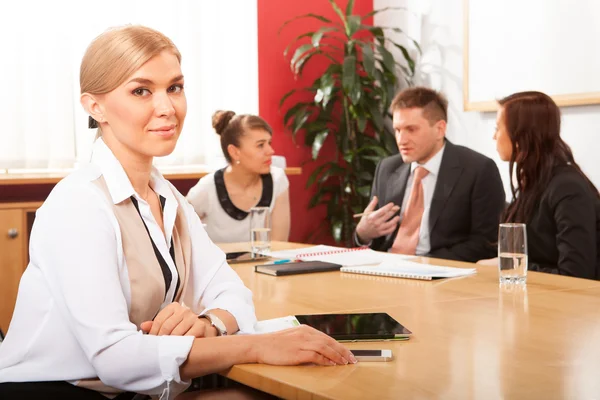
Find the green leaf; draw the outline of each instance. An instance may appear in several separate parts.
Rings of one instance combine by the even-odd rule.
[[[390,104],[396,93],[395,85],[397,81],[394,74],[390,74],[389,79],[389,83],[386,88],[387,90],[387,94],[386,98],[388,102],[387,104],[388,106],[384,112],[386,112],[389,107]]]
[[[385,8],[374,10],[364,15],[363,16],[362,18],[363,20],[373,16],[379,13],[384,12],[391,10],[407,10],[407,8],[405,7],[385,7]]]
[[[284,95],[281,99],[279,103],[279,107],[281,108],[286,100],[292,95],[297,92],[297,89],[293,89],[284,94]]]
[[[292,71],[296,72],[298,68],[297,64],[301,57],[314,48],[312,44],[305,44],[300,46],[299,46],[294,53],[294,54],[290,62],[290,64]]]
[[[361,20],[360,16],[358,16],[352,15],[354,16],[349,16],[347,19],[347,24],[348,28],[347,29],[347,33],[348,37],[351,37],[360,29],[361,25]]]
[[[396,65],[402,70],[403,74],[407,76],[411,76],[411,72],[408,68],[401,64],[397,62],[396,61]]]
[[[371,78],[374,74],[375,66],[375,58],[372,47],[371,43],[364,43],[362,46],[363,66],[365,71]]]
[[[348,163],[349,164],[351,164],[354,158],[354,154],[352,151],[348,151],[343,154],[344,161]]]
[[[382,131],[384,128],[384,122],[382,114],[381,116],[381,111],[379,110],[378,105],[373,102],[370,102],[366,104],[372,117],[372,122],[374,123],[375,127],[378,131]]]
[[[365,197],[370,197],[370,194],[371,190],[370,186],[358,186],[356,189],[356,191],[360,196]]]
[[[358,117],[357,120],[357,124],[359,132],[364,132],[366,128],[367,121],[366,118],[362,117]]]
[[[316,91],[322,94],[321,100],[317,100],[315,95],[315,101],[318,102],[322,101],[323,107],[326,107],[330,100],[334,91],[335,80],[331,71],[329,69],[319,78],[319,89]]]
[[[318,194],[313,195],[310,200],[308,205],[308,209],[311,209],[317,206],[320,202],[323,196],[323,194],[321,193],[316,193]]]
[[[380,162],[382,158],[383,157],[377,156],[362,156],[362,159],[371,161],[375,163],[376,164]]]
[[[395,65],[395,61],[393,56],[384,46],[378,45],[377,48],[383,60],[383,64],[387,70],[389,72],[393,74],[395,70],[394,65]]]
[[[354,0],[349,0],[346,9],[346,16],[350,16],[352,13],[354,6]]]
[[[323,170],[329,166],[330,166],[328,162],[319,166],[312,172],[307,181],[306,188],[308,188],[315,183],[315,182],[318,177],[323,171]]]
[[[418,42],[415,40],[411,38],[410,40],[411,40],[417,49],[420,55],[422,55],[422,50]]]
[[[347,27],[346,19],[344,14],[336,3],[335,0],[329,0],[329,1],[337,15],[339,16],[343,23],[344,27],[347,33],[348,28]]]
[[[403,33],[405,32],[401,29],[396,27],[381,27],[382,29],[387,30],[391,30],[397,33]]]
[[[411,73],[414,74],[415,70],[415,63],[408,51],[405,47],[394,42],[392,42],[394,46],[400,50],[401,51],[409,66]]]
[[[387,151],[382,148],[379,144],[375,145],[368,145],[361,147],[358,151],[358,153],[362,154],[366,152],[372,152],[376,154],[381,157],[385,157],[388,155]]]
[[[308,208],[310,209],[315,207],[320,204],[326,204],[331,200],[324,197],[330,196],[334,192],[338,190],[334,187],[330,186],[320,186],[315,193],[311,198]]]
[[[306,145],[312,148],[313,143],[317,134],[328,128],[327,123],[328,122],[317,119],[317,120],[309,122],[305,125],[305,129],[306,133],[304,137],[305,137],[305,145]],[[322,115],[318,116],[322,118]]]
[[[357,105],[359,102],[362,96],[362,89],[360,85],[361,84],[355,84],[350,94],[350,98],[351,102],[353,105]]]
[[[327,163],[329,167],[321,176],[318,180],[320,183],[324,184],[330,177],[337,176],[342,176],[346,174],[347,172],[346,170],[338,165],[331,162]]]
[[[313,34],[311,40],[312,44],[315,48],[319,47],[320,43],[321,40],[326,32],[337,31],[339,31],[339,29],[335,27],[321,27],[318,31]]]
[[[316,32],[307,32],[298,36],[287,46],[286,47],[283,54],[284,54],[284,57],[287,57],[289,50],[296,42],[305,37],[310,37]]]
[[[293,117],[298,117],[298,115],[303,114],[310,114],[310,110],[309,107],[312,106],[312,103],[303,102],[299,102],[287,110],[287,112],[285,113],[283,121],[284,121],[284,125],[287,126],[289,122],[289,120]]]
[[[332,23],[332,20],[331,20],[320,15],[310,13],[298,16],[286,21],[279,29],[278,32],[278,36],[284,28],[286,26],[290,23],[296,20],[306,18],[312,18],[317,19],[322,22],[328,23]]]
[[[295,135],[300,130],[304,127],[304,125],[309,118],[311,114],[309,113],[299,113],[295,115],[292,126],[292,133]]]
[[[354,55],[345,57],[343,65],[342,78],[342,85],[345,92],[348,93],[352,92],[356,81],[356,57]]]
[[[314,98],[314,102],[316,103],[320,103],[323,99],[325,95],[322,89],[318,88]]]
[[[330,132],[326,130],[321,132],[316,135],[312,146],[312,156],[313,160],[316,160],[321,149],[329,133]]]
[[[385,42],[385,35],[383,30],[381,27],[373,26],[363,25],[362,24],[361,29],[365,29],[371,32],[377,40],[379,44],[383,46]]]

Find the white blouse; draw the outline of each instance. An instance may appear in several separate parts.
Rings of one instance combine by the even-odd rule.
[[[92,182],[103,175],[114,205],[134,195],[138,202],[140,213],[154,242],[171,270],[173,279],[166,297],[171,299],[176,286],[177,271],[169,251],[178,204],[187,204],[182,195],[154,168],[151,175],[151,187],[166,200],[163,217],[166,239],[152,214],[149,205],[134,190],[123,168],[100,138],[95,144],[91,164],[71,174],[58,183],[37,213],[30,240],[30,262],[21,279],[15,310],[8,333],[0,348],[0,382],[55,381],[65,380],[74,383],[82,379],[99,377],[104,384],[121,390],[171,397],[185,389],[190,384],[181,380],[178,369],[188,357],[194,337],[143,335],[130,320],[128,314],[131,303],[131,289],[127,267],[123,254],[121,231],[109,199]],[[236,319],[241,331],[251,332],[256,320],[251,293],[225,261],[225,255],[208,237],[194,209],[188,205],[184,211],[192,244],[190,277],[187,283],[194,300],[189,306],[196,313],[217,308],[229,311]]]
[[[217,187],[215,181],[215,172],[202,177],[199,181],[189,192],[187,196],[188,201],[192,204],[196,212],[201,218],[203,223],[206,224],[206,230],[212,241],[219,243],[242,242],[250,242],[250,220],[249,216],[240,220],[234,218],[226,212],[222,205],[217,192]],[[271,201],[268,205],[272,211],[277,198],[289,188],[289,182],[284,170],[275,166],[271,166],[271,175],[273,183],[273,193]],[[237,210],[242,212],[248,210]]]

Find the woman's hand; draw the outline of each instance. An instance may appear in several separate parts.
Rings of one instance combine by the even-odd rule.
[[[353,364],[357,362],[351,352],[345,347],[329,336],[306,325],[268,334],[255,335],[258,342],[254,349],[257,363],[273,365],[295,365],[313,363],[319,365],[345,365],[349,363]]]
[[[490,259],[485,259],[477,261],[477,264],[481,265],[492,266],[498,266],[498,257]]]
[[[209,337],[213,337],[218,335],[217,331],[206,318],[201,318],[188,308],[176,302],[170,304],[160,311],[153,321],[146,321],[141,324],[140,328],[146,333],[153,335],[193,336],[198,338]]]

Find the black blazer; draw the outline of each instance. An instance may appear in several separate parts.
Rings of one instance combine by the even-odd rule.
[[[431,250],[429,256],[434,257],[472,262],[497,256],[496,246],[499,220],[505,204],[505,194],[497,166],[492,160],[466,147],[455,145],[447,140],[431,204],[429,225]],[[384,159],[377,165],[371,196],[378,196],[378,209],[391,201],[401,207],[410,172],[410,164],[405,164],[399,154]],[[374,250],[387,251],[396,237],[397,229],[393,234],[375,239],[370,245]]]
[[[529,270],[553,273],[591,279],[600,279],[600,199],[584,178],[572,167],[568,165],[554,167],[552,178],[540,199],[538,207],[527,223]]]

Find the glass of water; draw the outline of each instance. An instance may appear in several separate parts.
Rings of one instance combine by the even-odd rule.
[[[499,278],[500,284],[509,284],[511,283],[522,284],[526,283],[528,265],[526,225],[521,223],[504,223],[499,225],[498,244],[499,270]]]
[[[258,253],[269,252],[271,249],[271,216],[269,207],[253,207],[250,211],[250,232],[251,250],[254,257]]]

